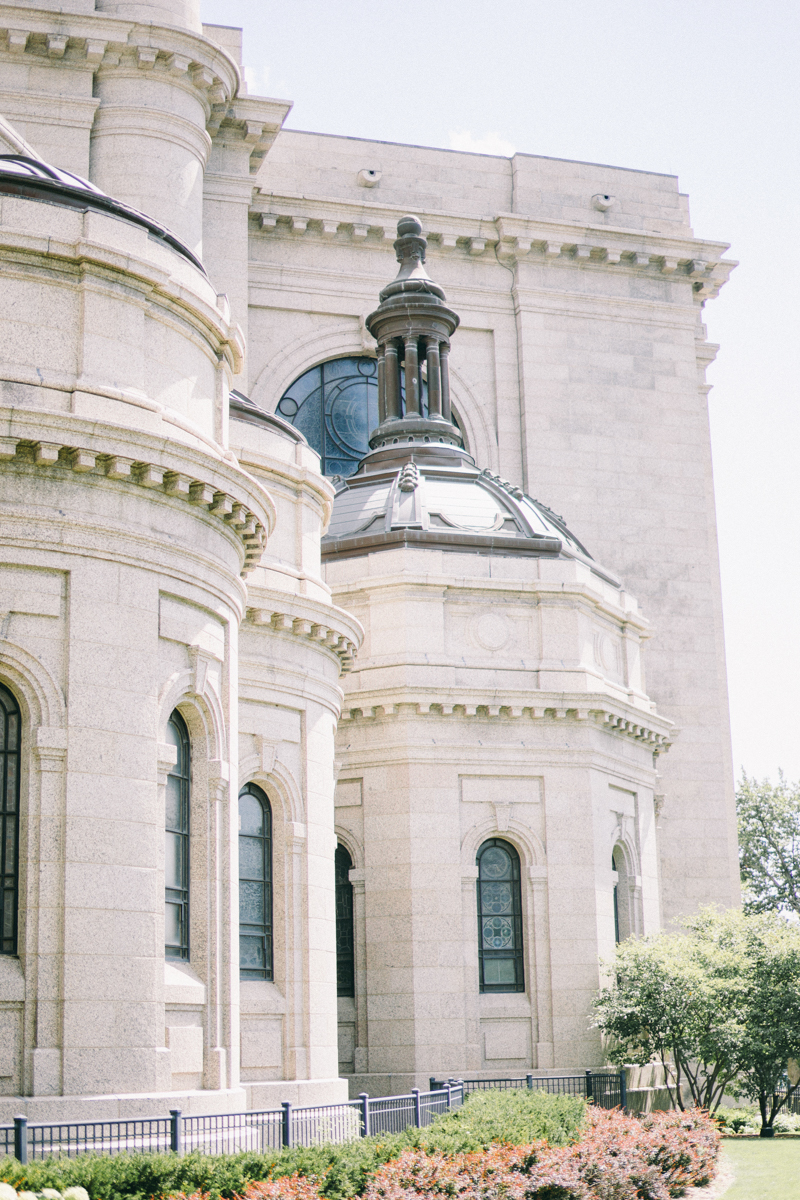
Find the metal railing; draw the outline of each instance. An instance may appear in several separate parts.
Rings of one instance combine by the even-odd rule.
[[[431,1078],[429,1092],[414,1089],[407,1095],[372,1098],[364,1092],[355,1100],[325,1106],[297,1106],[285,1101],[280,1109],[185,1117],[180,1110],[170,1110],[170,1116],[114,1121],[29,1124],[24,1116],[15,1117],[13,1126],[0,1126],[0,1153],[16,1157],[21,1162],[55,1156],[73,1157],[87,1153],[115,1154],[120,1152],[199,1151],[210,1155],[345,1142],[376,1134],[398,1133],[409,1127],[427,1127],[438,1116],[461,1107],[467,1094],[478,1091],[520,1088],[580,1096],[603,1108],[626,1107],[625,1073],[587,1072],[580,1075],[536,1076],[530,1073],[522,1077],[439,1081]]]
[[[625,1072],[598,1072],[586,1071],[581,1074],[558,1076],[537,1076],[531,1073],[524,1076],[487,1079],[470,1079],[461,1081],[464,1096],[477,1091],[523,1089],[538,1090],[552,1094],[580,1096],[603,1108],[627,1107],[627,1093]],[[429,1080],[431,1091],[445,1086],[433,1077]]]
[[[15,1117],[13,1126],[0,1126],[0,1155],[12,1155],[21,1162],[50,1157],[72,1157],[87,1153],[114,1154],[124,1152],[197,1152],[220,1154],[345,1142],[373,1134],[400,1132],[410,1126],[425,1127],[439,1115],[462,1105],[465,1090],[459,1081],[449,1081],[427,1093],[416,1089],[404,1096],[370,1098],[365,1092],[356,1100],[325,1106],[297,1106],[285,1101],[280,1109],[211,1115],[184,1116],[180,1110],[170,1110],[170,1116],[117,1121],[29,1124],[25,1116]]]

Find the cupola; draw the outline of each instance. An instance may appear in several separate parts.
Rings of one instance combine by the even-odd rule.
[[[323,558],[357,555],[400,545],[428,545],[474,553],[577,558],[587,563],[595,573],[617,586],[617,578],[599,567],[557,514],[510,482],[477,464],[464,448],[450,409],[449,362],[450,339],[460,323],[457,314],[447,306],[444,290],[432,281],[425,268],[426,242],[418,219],[407,215],[398,222],[398,237],[394,244],[400,268],[396,278],[380,293],[381,304],[365,321],[378,344],[378,425],[369,437],[370,450],[353,476],[339,482],[328,532],[322,543]],[[427,391],[427,412],[423,403],[423,383]]]

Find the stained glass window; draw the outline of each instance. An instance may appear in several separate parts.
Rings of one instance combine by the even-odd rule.
[[[20,766],[20,712],[16,700],[8,689],[0,684],[0,953],[12,955],[17,954],[18,898]]]
[[[189,960],[189,860],[190,838],[190,746],[188,730],[181,714],[175,709],[169,720],[167,730],[168,742],[176,747],[177,755],[176,763],[167,777],[165,824],[165,956],[172,959]]]
[[[369,450],[368,437],[378,424],[377,360],[370,356],[341,358],[323,363],[308,370],[287,389],[277,406],[277,413],[288,420],[305,435],[311,446],[321,455],[321,468],[324,475],[347,477],[355,472],[359,462]],[[423,380],[422,411],[427,417],[427,390]],[[401,372],[401,397],[403,392]]]
[[[250,782],[239,792],[239,918],[240,976],[244,979],[273,979],[272,902],[272,836],[270,803],[263,790]]]
[[[355,993],[353,895],[353,888],[349,878],[349,872],[352,868],[352,860],[345,846],[337,845],[335,856],[336,947],[337,953],[337,995],[342,996],[353,997]]]
[[[477,896],[479,940],[480,992],[515,992],[524,990],[521,905],[520,866],[519,856],[513,846],[501,839],[489,839],[480,847],[477,857],[478,872]]]

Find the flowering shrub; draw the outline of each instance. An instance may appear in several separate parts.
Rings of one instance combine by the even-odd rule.
[[[318,1180],[295,1173],[290,1176],[283,1176],[262,1181],[249,1183],[244,1194],[247,1200],[320,1200]],[[193,1193],[173,1193],[168,1200],[209,1200],[209,1193],[198,1191]]]
[[[285,1176],[249,1184],[244,1194],[247,1200],[319,1200],[319,1183],[313,1178],[307,1178],[295,1173],[290,1176]]]
[[[496,1145],[482,1153],[448,1155],[408,1149],[398,1159],[386,1164],[371,1177],[364,1193],[364,1200],[419,1200],[423,1197],[442,1196],[472,1200],[665,1200],[682,1195],[688,1186],[706,1184],[714,1173],[720,1138],[710,1118],[700,1111],[649,1114],[640,1120],[619,1113],[590,1109],[585,1135],[568,1147],[552,1147],[543,1141],[524,1146]]]

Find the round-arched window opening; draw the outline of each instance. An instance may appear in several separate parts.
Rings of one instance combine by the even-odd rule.
[[[369,435],[378,426],[377,359],[369,356],[351,356],[325,362],[309,369],[286,390],[277,405],[277,413],[301,431],[320,456],[322,474],[347,478],[356,471],[359,462],[369,451]],[[426,383],[423,377],[422,390],[422,413],[427,416],[428,407]],[[453,423],[459,426],[454,416]]]
[[[524,991],[524,979],[521,896],[519,855],[513,846],[503,839],[493,838],[484,842],[478,850],[476,862],[478,868],[477,897],[480,975],[480,989],[482,993]]]
[[[622,847],[618,844],[612,849],[612,870],[614,925],[615,939],[617,944],[627,939],[634,932],[633,909],[629,874],[626,859]]]

